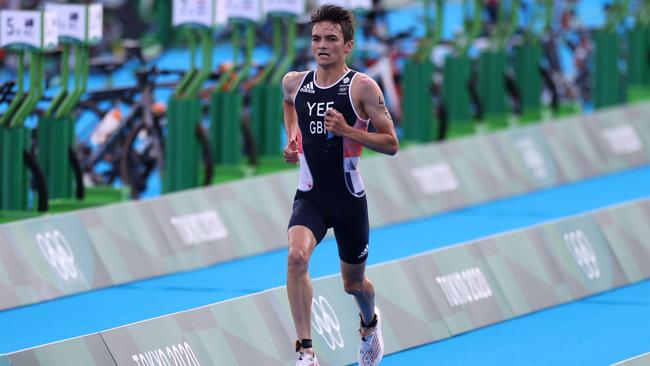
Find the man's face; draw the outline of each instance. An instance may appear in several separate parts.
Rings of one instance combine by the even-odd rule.
[[[353,45],[353,39],[345,43],[341,27],[340,25],[332,23],[328,21],[313,24],[312,33],[312,52],[316,61],[319,66],[326,66],[336,64],[340,62],[344,62],[345,57],[350,53]]]

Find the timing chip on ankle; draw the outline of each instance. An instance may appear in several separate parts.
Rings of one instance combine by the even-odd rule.
[[[301,348],[304,349],[312,348],[312,339],[302,339],[302,341],[298,341],[298,339],[295,344],[296,350],[297,353]]]

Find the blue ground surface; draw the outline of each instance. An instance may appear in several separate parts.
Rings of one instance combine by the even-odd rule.
[[[650,280],[575,302],[560,306],[471,332],[446,340],[385,357],[381,365],[541,365],[608,365],[649,351],[650,323]]]
[[[559,359],[568,364],[583,364],[584,360],[603,365],[648,350],[650,306],[650,283],[646,282],[585,300],[562,306],[389,357],[384,364],[467,364],[470,360],[480,364],[556,364]],[[283,285],[285,281],[286,249],[214,266],[208,268],[91,292],[34,305],[0,312],[0,329],[11,329],[11,332],[0,332],[0,354],[102,330]],[[373,230],[371,234],[370,265],[505,231],[520,228],[630,200],[650,197],[650,166],[472,207],[467,209]],[[326,239],[316,251],[311,266],[312,276],[317,277],[337,273],[339,269],[335,242]]]

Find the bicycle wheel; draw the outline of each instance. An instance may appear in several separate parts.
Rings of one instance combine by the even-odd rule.
[[[163,139],[160,131],[156,132],[152,132],[143,124],[138,124],[129,134],[124,144],[122,158],[120,164],[120,176],[124,183],[131,187],[131,197],[136,199],[147,189],[147,182],[153,171],[159,168],[162,164],[164,153]],[[204,178],[203,185],[210,185],[214,174],[213,167],[212,156],[208,133],[202,126],[197,125],[196,132],[196,137],[200,146],[201,158],[204,168]],[[160,148],[157,153],[155,145],[156,141],[160,143]]]
[[[130,194],[132,198],[136,199],[147,189],[147,182],[153,171],[158,168],[162,160],[163,153],[162,144],[163,139],[160,131],[154,131],[142,123],[139,123],[130,131],[123,145],[120,163],[120,176],[124,184],[130,186],[131,190]],[[160,143],[160,149],[156,148],[156,143]]]
[[[255,167],[258,165],[258,150],[256,142],[251,128],[249,123],[245,119],[241,123],[241,129],[243,137],[244,146],[244,150],[246,155],[248,159],[248,164]]]

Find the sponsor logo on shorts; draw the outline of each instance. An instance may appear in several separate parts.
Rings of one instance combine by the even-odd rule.
[[[436,277],[436,281],[439,285],[445,295],[448,302],[451,307],[455,307],[487,299],[493,297],[493,292],[487,280],[479,267],[474,267],[469,269],[442,276]]]
[[[328,346],[333,350],[337,348],[344,348],[344,342],[339,321],[333,308],[325,297],[319,295],[318,300],[312,298],[312,325],[315,331],[320,334]]]
[[[367,255],[369,250],[369,247],[367,243],[364,249],[358,257],[360,259]]]
[[[131,355],[132,361],[138,366],[199,366],[201,365],[188,342],[187,342],[177,344],[156,349],[141,353]]]

